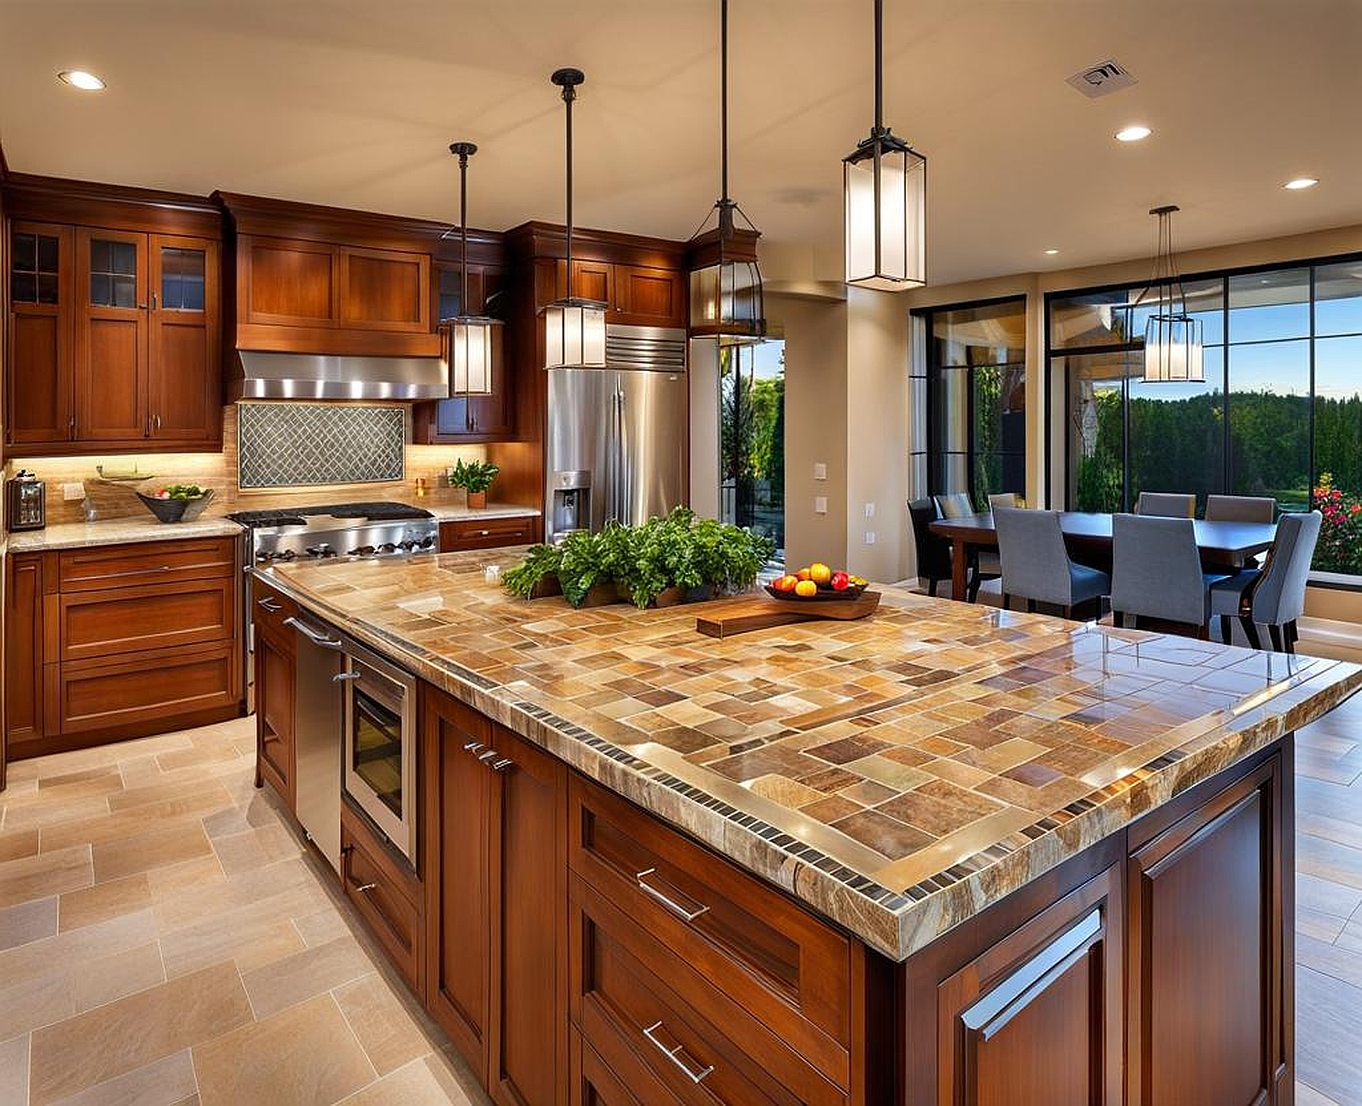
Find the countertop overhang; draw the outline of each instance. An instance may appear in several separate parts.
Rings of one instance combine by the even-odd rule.
[[[620,605],[574,611],[560,598],[520,602],[483,578],[484,565],[515,563],[515,550],[347,562],[297,563],[265,570],[263,576],[321,617],[789,893],[892,959],[903,960],[953,927],[1168,800],[1319,717],[1362,687],[1362,667],[1339,661],[1261,652],[1161,634],[1109,628],[940,600],[889,587],[874,618],[850,623],[806,623],[718,640],[695,632],[696,605],[644,611]]]

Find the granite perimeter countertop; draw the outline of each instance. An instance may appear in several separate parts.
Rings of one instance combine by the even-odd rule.
[[[244,528],[223,517],[205,517],[189,522],[163,524],[148,512],[144,515],[97,521],[55,524],[40,530],[10,533],[8,540],[8,553],[43,552],[96,546],[211,537],[241,537]]]
[[[931,598],[888,587],[873,618],[849,623],[809,623],[716,639],[695,632],[696,605],[641,612],[623,604],[573,612],[561,598],[519,602],[484,580],[483,565],[514,563],[514,551],[355,562],[294,563],[263,574],[324,618],[803,901],[890,957],[902,960],[942,933],[1190,786],[1324,714],[1362,686],[1362,667],[1342,662],[1274,654],[1152,633],[1104,628]]]
[[[439,522],[526,517],[539,517],[542,513],[539,508],[508,504],[489,503],[487,507],[478,509],[469,508],[464,503],[440,503],[432,502],[428,499],[410,500],[413,505],[429,511]]]

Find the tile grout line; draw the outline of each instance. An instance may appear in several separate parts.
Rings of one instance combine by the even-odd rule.
[[[348,985],[342,982],[326,992],[353,1038],[365,1060],[374,1074],[374,1078],[367,1084],[357,1089],[355,1093],[370,1087],[382,1078],[353,1025],[350,1021],[334,992],[339,987]]]

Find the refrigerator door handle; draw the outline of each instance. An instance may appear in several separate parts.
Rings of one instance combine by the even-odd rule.
[[[616,443],[618,455],[617,470],[619,477],[617,493],[618,497],[618,516],[623,523],[630,524],[641,520],[634,520],[630,514],[632,477],[628,462],[629,455],[628,443],[627,398],[622,383],[618,392],[618,433]]]

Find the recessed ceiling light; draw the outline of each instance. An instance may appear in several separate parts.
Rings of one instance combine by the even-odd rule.
[[[1057,255],[1060,251],[1056,248],[1048,248],[1043,251],[1045,255],[1050,256]]]
[[[105,82],[95,74],[82,70],[68,70],[58,73],[59,79],[69,85],[84,91],[98,91],[106,88]]]
[[[1135,142],[1147,138],[1152,132],[1151,128],[1143,125],[1129,125],[1116,132],[1114,137],[1121,142]]]
[[[1302,177],[1290,180],[1283,185],[1284,188],[1290,190],[1301,190],[1311,188],[1319,183],[1318,178]]]

